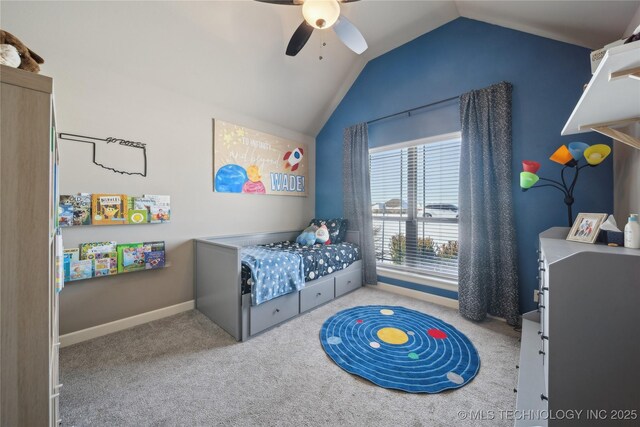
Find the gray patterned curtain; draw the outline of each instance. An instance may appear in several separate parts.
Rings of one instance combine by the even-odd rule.
[[[512,197],[511,84],[504,82],[483,89],[472,91],[461,96],[460,101],[462,136],[459,196],[459,310],[464,317],[477,321],[483,320],[488,314],[504,318],[511,325],[519,324],[517,261],[515,228]]]
[[[349,229],[359,231],[361,239],[361,251],[364,267],[364,283],[369,284],[377,284],[377,278],[375,254],[375,246],[373,238],[373,225],[371,205],[368,141],[368,129],[366,123],[360,123],[344,130],[343,181],[344,207],[344,215],[348,222]]]

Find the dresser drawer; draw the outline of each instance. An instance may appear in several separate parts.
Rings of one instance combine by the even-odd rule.
[[[362,271],[360,270],[341,274],[336,276],[335,281],[335,296],[338,297],[342,295],[358,288],[362,286]]]
[[[310,282],[313,284],[306,287],[300,291],[300,313],[305,312],[329,301],[334,298],[334,278],[322,280],[317,283]]]
[[[296,316],[299,312],[299,292],[295,291],[293,293],[278,297],[270,301],[261,304],[257,306],[252,306],[250,310],[250,334],[253,335],[290,318]]]

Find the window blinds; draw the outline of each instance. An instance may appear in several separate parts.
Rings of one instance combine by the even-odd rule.
[[[439,137],[370,150],[371,195],[375,245],[378,263],[388,267],[457,279],[458,269],[458,184],[460,160],[460,138],[459,133]]]

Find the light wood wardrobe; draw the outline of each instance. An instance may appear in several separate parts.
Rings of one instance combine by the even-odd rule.
[[[55,287],[55,268],[57,216],[55,199],[57,195],[56,168],[57,147],[55,137],[51,78],[1,65],[0,70],[0,136],[0,374],[0,426],[50,426],[59,424],[58,399],[60,388],[58,381],[58,297]]]

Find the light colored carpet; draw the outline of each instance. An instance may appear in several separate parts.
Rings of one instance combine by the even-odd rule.
[[[312,426],[319,425],[390,426],[513,425],[509,420],[461,421],[458,411],[495,411],[515,409],[516,364],[519,352],[518,334],[501,321],[491,320],[478,324],[462,319],[455,310],[367,287],[350,294],[242,343],[238,343],[199,312],[191,311],[62,349],[60,356],[61,378],[64,385],[61,391],[61,415],[65,426],[198,426],[221,425],[256,426]],[[343,371],[327,357],[319,342],[319,330],[326,319],[343,308],[370,304],[398,305],[428,313],[452,324],[469,337],[480,353],[481,367],[476,378],[463,388],[433,395],[404,393],[381,388]]]

